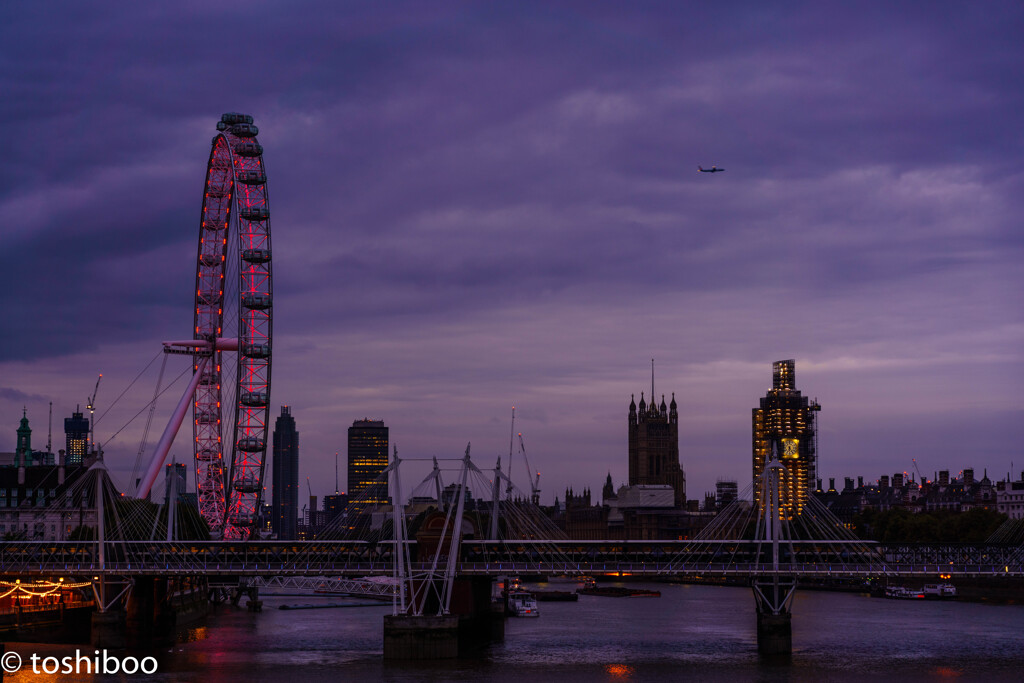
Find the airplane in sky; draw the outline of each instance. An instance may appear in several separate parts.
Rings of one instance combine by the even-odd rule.
[[[713,166],[709,169],[705,169],[698,165],[699,172],[710,173],[722,172],[726,170],[723,168],[718,168],[717,166]]]

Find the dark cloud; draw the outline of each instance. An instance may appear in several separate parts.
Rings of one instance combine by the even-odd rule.
[[[663,384],[685,406],[683,451],[694,497],[719,476],[746,476],[749,409],[766,389],[771,360],[794,356],[833,436],[821,459],[837,476],[866,474],[921,448],[938,460],[995,467],[1024,435],[1009,405],[1020,405],[1023,262],[1021,132],[1023,12],[1018,4],[784,4],[575,3],[287,4],[267,1],[230,9],[189,2],[167,7],[122,3],[102,14],[73,3],[9,3],[0,10],[0,270],[3,274],[0,367],[11,393],[0,393],[0,412],[13,425],[22,404],[50,394],[67,411],[103,369],[112,384],[127,384],[166,338],[189,336],[201,183],[216,118],[224,110],[255,114],[270,178],[275,278],[275,402],[292,404],[303,435],[303,468],[330,470],[326,455],[343,448],[345,422],[370,413],[386,418],[409,453],[460,452],[471,439],[481,453],[501,453],[512,402],[553,491],[569,484],[598,486],[606,471],[623,478],[627,395],[645,390],[648,359],[657,357]],[[132,460],[132,427],[109,450]],[[859,439],[865,422],[879,428],[870,456]],[[725,166],[725,174],[697,174],[697,164]]]
[[[0,387],[0,399],[13,403],[22,402],[35,402],[45,400],[44,397],[34,394],[27,393],[17,389],[9,387]]]

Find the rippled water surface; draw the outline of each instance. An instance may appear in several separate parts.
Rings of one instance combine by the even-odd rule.
[[[386,663],[382,661],[382,623],[390,605],[279,611],[280,604],[343,603],[340,599],[264,596],[264,612],[257,614],[223,606],[201,626],[188,632],[192,640],[155,653],[161,663],[156,681],[244,681],[248,683],[300,683],[343,680],[422,681],[632,681],[689,680],[735,683],[741,681],[915,681],[919,680],[1024,681],[1024,606],[922,601],[893,601],[846,593],[799,592],[793,603],[793,657],[789,664],[763,663],[757,655],[753,596],[747,588],[652,584],[663,593],[661,598],[606,598],[583,595],[578,603],[541,603],[540,619],[508,619],[504,642],[492,645],[477,659],[426,663]]]

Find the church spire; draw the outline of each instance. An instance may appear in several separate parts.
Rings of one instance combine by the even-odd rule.
[[[652,403],[653,403],[655,395],[654,372],[654,360],[652,357],[651,362],[651,391]]]

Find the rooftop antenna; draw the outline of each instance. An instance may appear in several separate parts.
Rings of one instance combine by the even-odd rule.
[[[49,403],[49,420],[48,433],[47,450],[47,454],[52,453],[52,400]]]
[[[654,377],[654,359],[652,358],[651,360],[652,376],[651,380],[652,384],[651,392],[652,402],[654,401],[655,392]]]
[[[335,460],[336,468],[336,485],[335,494],[337,495],[339,492],[339,486],[338,463],[338,457],[339,453],[336,450],[336,456]]]

